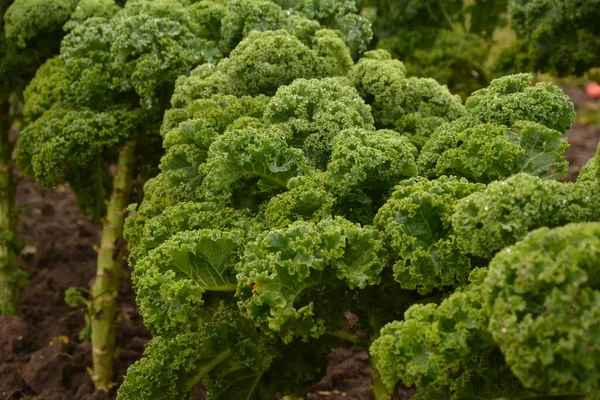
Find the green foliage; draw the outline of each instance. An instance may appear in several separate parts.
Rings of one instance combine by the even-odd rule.
[[[597,264],[600,259],[600,223],[583,224],[573,224],[554,229],[543,228],[530,233],[522,241],[500,252],[491,262],[485,283],[486,303],[485,309],[489,317],[488,330],[504,355],[513,372],[526,387],[540,391],[557,388],[568,391],[586,393],[597,391],[600,387],[598,378],[600,354],[600,283]]]
[[[64,23],[68,20],[77,7],[79,0],[60,0],[56,1],[40,0],[15,0],[7,10],[4,16],[6,38],[11,41],[15,41],[18,46],[22,48],[26,47],[28,42],[35,38],[42,32],[50,32],[59,33]]]
[[[102,147],[118,144],[129,138],[135,129],[135,114],[117,111],[110,113],[96,113],[89,111],[68,111],[61,109],[56,109],[46,113],[39,119],[25,129],[19,144],[19,152],[17,160],[20,164],[29,167],[25,172],[34,174],[39,182],[53,188],[64,180],[64,167],[67,161],[70,168],[83,168],[91,164],[94,157]]]
[[[319,371],[315,366],[323,363],[333,342],[330,338],[323,338],[310,343],[311,352],[305,351],[306,346],[297,344],[274,347],[266,342],[251,322],[228,307],[230,304],[223,303],[210,322],[203,324],[197,332],[181,334],[173,337],[163,336],[155,338],[145,350],[146,357],[128,369],[128,378],[119,390],[119,398],[150,398],[188,399],[190,393],[202,378],[211,398],[236,399],[259,399],[276,398],[278,393],[291,393],[294,389],[314,380]]]
[[[72,14],[71,13],[70,19],[64,26],[64,30],[68,31],[81,24],[89,18],[98,17],[105,18],[109,18],[119,11],[119,6],[112,0],[79,0],[77,6]]]
[[[515,375],[487,328],[486,293],[481,290],[491,256],[546,222],[531,223],[518,235],[482,240],[485,255],[469,242],[485,232],[473,207],[463,209],[480,197],[489,196],[495,184],[514,182],[514,199],[527,194],[527,185],[516,181],[527,179],[558,190],[554,196],[540,196],[554,204],[568,194],[573,209],[548,210],[548,215],[562,213],[557,225],[595,219],[592,183],[563,184],[549,178],[561,175],[566,167],[563,154],[567,146],[561,136],[571,123],[574,107],[554,85],[531,85],[530,75],[509,76],[474,94],[464,106],[459,98],[431,79],[406,77],[405,66],[382,50],[367,52],[355,63],[340,37],[331,30],[311,30],[314,25],[296,17],[291,25],[304,28],[298,38],[285,29],[251,33],[218,64],[202,64],[178,81],[161,129],[166,154],[161,161],[161,173],[146,184],[144,200],[127,220],[126,236],[132,247],[130,261],[141,314],[155,336],[143,360],[133,366],[118,398],[153,398],[160,392],[172,397],[183,396],[199,381],[207,386],[210,399],[228,398],[213,379],[237,389],[237,377],[212,374],[232,371],[249,379],[245,398],[261,398],[263,388],[280,387],[279,395],[299,395],[320,375],[321,360],[302,371],[302,380],[279,375],[283,349],[297,349],[305,353],[326,353],[335,336],[349,337],[362,346],[373,344],[373,360],[390,392],[399,381],[419,387],[421,398],[509,397],[530,388]],[[260,353],[249,350],[231,365],[227,346],[202,355],[204,341],[211,350],[210,327],[217,321],[240,338],[222,339],[219,343],[251,343]],[[492,204],[513,204],[514,213],[499,212],[485,225],[507,227],[523,220],[522,204],[504,193]],[[355,313],[368,337],[360,340],[353,329],[346,331],[345,309]],[[332,7],[330,16],[317,6],[312,16],[321,23],[338,15]],[[346,13],[345,3],[337,3],[341,14]],[[321,2],[302,2],[297,9]]]
[[[600,13],[600,2],[593,0],[586,1],[568,0],[550,2],[542,0],[511,0],[508,9],[511,21],[511,26],[517,34],[518,40],[511,52],[518,51],[516,56],[508,56],[510,66],[514,69],[532,68],[537,71],[551,72],[561,76],[572,75],[581,75],[591,68],[600,66],[600,48],[599,43],[600,29],[597,23]]]
[[[420,177],[407,180],[400,183],[388,200],[379,210],[374,222],[376,228],[384,234],[384,241],[393,261],[394,278],[404,289],[417,290],[422,294],[427,294],[436,288],[464,286],[471,270],[471,259],[462,252],[458,245],[456,236],[452,232],[450,220],[455,211],[458,200],[483,189],[483,185],[470,183],[466,179],[442,176],[439,180],[429,180]]]
[[[240,42],[241,38],[248,36],[251,31],[255,30],[260,32],[276,30],[282,26],[285,18],[283,10],[276,4],[270,1],[233,1],[226,5],[224,15],[220,22],[221,30],[220,29],[221,42],[220,47],[226,54],[231,52],[236,46]]]
[[[115,149],[134,139],[148,144],[154,141],[147,136],[158,132],[158,117],[167,106],[177,78],[194,79],[196,72],[185,78],[200,63],[209,75],[203,74],[203,86],[211,93],[242,95],[273,94],[280,85],[290,83],[298,77],[318,77],[344,73],[352,66],[352,59],[344,42],[357,40],[353,33],[337,30],[335,21],[316,21],[301,13],[287,11],[271,1],[255,0],[239,0],[226,7],[218,2],[207,1],[191,3],[180,0],[131,0],[122,8],[104,0],[86,0],[69,8],[70,21],[66,26],[68,32],[61,45],[60,59],[49,60],[38,72],[26,91],[26,116],[31,125],[21,133],[18,162],[22,169],[44,184],[50,186],[69,181],[77,191],[82,211],[97,218],[104,213],[103,201],[111,188],[105,184],[106,167],[115,161]],[[22,44],[32,36],[32,19],[18,23],[25,12],[8,10],[6,30]],[[21,7],[41,18],[48,7],[53,7],[53,18],[62,18],[57,9],[67,11],[66,6],[45,2],[42,8],[26,2]],[[306,45],[293,35],[293,31],[302,27],[290,22],[303,18],[316,28],[309,34],[302,32]],[[143,165],[136,165],[140,171],[151,170],[157,165],[149,165],[161,151],[150,146],[146,157],[139,158]],[[169,163],[178,164],[186,157],[193,157],[189,149],[179,146]],[[83,132],[87,129],[98,133],[84,136]],[[45,30],[49,20],[38,26]],[[347,13],[340,13],[340,17],[348,17]],[[247,36],[242,45],[232,51]],[[110,119],[113,114],[120,117]]]
[[[64,62],[58,57],[53,57],[45,62],[37,71],[35,77],[26,88],[23,94],[25,102],[23,113],[26,121],[34,121],[40,118],[48,110],[60,103],[60,99],[62,86],[66,77],[66,72]]]
[[[207,203],[183,203],[166,210],[163,214],[148,222],[144,228],[147,234],[132,255],[132,260],[139,258],[133,277],[138,284],[140,314],[144,317],[147,325],[156,333],[187,331],[204,315],[198,313],[198,308],[208,296],[209,303],[235,290],[236,286],[234,267],[241,254],[243,242],[255,236],[260,227],[244,213],[231,209],[222,209]]]
[[[417,151],[408,139],[391,130],[382,130],[372,131],[354,128],[340,131],[336,136],[333,142],[333,149],[327,171],[331,181],[331,191],[340,197],[353,196],[356,189],[361,188],[364,192],[390,189],[397,182],[405,177],[415,176],[417,170],[415,160]]]
[[[365,18],[359,15],[356,15],[357,9],[353,0],[334,1],[330,0],[303,0],[296,2],[295,9],[309,18],[319,21],[320,23],[337,31],[344,37],[345,42],[354,58],[363,53],[367,48],[371,40],[373,35],[370,22]]]
[[[471,283],[462,290],[457,290],[440,304],[413,305],[405,314],[404,321],[395,321],[385,326],[381,331],[381,337],[376,340],[371,347],[371,355],[376,360],[375,367],[382,375],[382,380],[391,393],[399,379],[407,385],[415,384],[419,391],[419,398],[429,399],[442,398],[458,399],[463,398],[492,398],[515,395],[521,388],[517,380],[513,377],[496,350],[490,334],[486,329],[488,318],[484,308],[486,299],[482,287],[482,282],[486,275],[486,270],[473,270],[470,278]]]
[[[360,0],[359,5],[363,14],[372,21],[376,47],[388,50],[397,58],[405,61],[409,74],[425,77],[431,77],[449,86],[453,92],[459,93],[465,97],[471,92],[487,85],[492,77],[526,71],[547,72],[558,76],[582,75],[592,68],[600,66],[599,28],[596,22],[600,16],[600,3],[596,0],[585,1],[573,0],[550,1],[540,0],[412,0],[403,1],[383,0]]]
[[[373,22],[374,42],[377,47],[390,51],[394,57],[404,61],[410,75],[433,78],[440,82],[448,85],[452,90],[465,96],[471,92],[484,86],[490,81],[488,69],[490,51],[494,44],[492,36],[496,27],[504,24],[508,0],[412,0],[404,1],[382,0],[363,0],[358,3],[363,13]]]
[[[561,136],[569,127],[575,115],[573,105],[567,96],[554,85],[541,83],[529,87],[532,77],[526,74],[508,76],[492,81],[489,87],[475,92],[466,100],[467,116],[439,128],[425,145],[418,161],[420,172],[426,176],[457,175],[466,177],[474,181],[486,183],[505,178],[520,172],[525,172],[542,177],[561,177],[566,173],[567,163],[562,155],[568,146],[566,142]]]
[[[257,324],[286,343],[291,342],[296,336],[306,341],[311,337],[319,338],[326,331],[329,323],[338,321],[329,321],[312,299],[316,297],[326,296],[333,286],[345,284],[351,289],[379,283],[379,275],[384,265],[381,258],[382,243],[374,229],[355,225],[341,218],[325,219],[318,223],[297,222],[284,229],[268,231],[258,236],[255,241],[245,246],[245,252],[238,269],[238,294],[240,307],[246,310],[247,316]]]
[[[406,312],[404,321],[388,324],[370,349],[384,382],[391,391],[399,380],[409,385],[414,383],[420,390],[420,398],[495,398],[502,396],[518,399],[522,392],[529,398],[544,398],[563,395],[583,398],[588,392],[593,399],[599,384],[597,377],[599,344],[595,332],[600,328],[597,263],[600,258],[600,227],[597,223],[569,224],[555,229],[542,228],[529,233],[518,243],[499,252],[486,269],[474,270],[470,278],[472,283],[463,290],[455,292],[440,304],[415,305]]]
[[[252,398],[253,384],[258,380],[273,357],[272,352],[266,352],[253,326],[238,316],[227,311],[216,313],[212,321],[204,324],[198,332],[180,334],[173,337],[159,337],[153,340],[146,349],[145,354],[151,354],[152,358],[144,358],[129,369],[128,379],[119,390],[119,398],[144,398],[153,399],[157,398],[184,399],[189,398],[189,393],[197,384],[199,371],[211,375],[212,387],[226,393],[237,394],[238,398]]]
[[[459,97],[450,94],[446,87],[440,85],[432,79],[422,78],[406,78],[406,69],[402,63],[397,60],[392,60],[390,55],[386,51],[378,50],[366,53],[349,73],[350,78],[360,94],[371,107],[376,127],[380,129],[393,129],[406,135],[416,147],[420,149],[435,130],[445,122],[451,121],[463,116],[466,112]]]
[[[281,88],[269,103],[265,111],[264,118],[267,123],[274,124],[293,136],[289,140],[303,144],[302,149],[309,157],[315,167],[323,168],[326,164],[334,146],[333,141],[337,134],[343,129],[355,127],[359,128],[372,129],[373,123],[369,108],[355,90],[350,90],[350,84],[344,79],[328,78],[317,82],[304,79],[297,79],[289,85]]]
[[[400,385],[417,386],[419,399],[594,397],[599,393],[600,325],[597,266],[600,262],[599,166],[592,159],[575,184],[557,181],[566,171],[564,134],[574,120],[573,106],[559,88],[549,83],[532,84],[532,75],[518,73],[495,80],[463,101],[430,76],[464,95],[488,83],[487,63],[494,30],[503,21],[507,3],[518,37],[518,62],[505,53],[499,61],[570,74],[598,65],[594,2],[420,0],[363,2],[322,0],[281,1],[255,0],[132,0],[116,3],[110,0],[57,1],[15,0],[5,13],[0,62],[5,92],[20,92],[42,64],[24,93],[26,128],[21,132],[17,160],[23,171],[49,187],[69,182],[82,212],[99,219],[105,216],[113,163],[124,145],[137,141],[135,177],[145,177],[157,169],[160,139],[164,149],[159,175],[146,182],[142,204],[130,206],[126,229],[140,313],[154,336],[142,359],[131,367],[118,399],[185,399],[200,382],[207,388],[209,399],[261,399],[300,395],[323,374],[327,354],[341,336],[371,350],[378,398]],[[66,301],[75,306],[97,301],[70,290]],[[368,51],[372,27],[363,14],[373,19],[379,50]],[[354,312],[360,324],[349,328],[343,312]],[[17,247],[14,235],[4,234],[1,240]]]
[[[19,139],[19,149],[16,160],[24,172],[35,176],[39,183],[49,187],[55,187],[68,179],[76,193],[80,210],[95,218],[101,218],[104,213],[105,206],[102,200],[108,196],[103,187],[104,174],[99,156],[105,148],[121,144],[135,135],[136,129],[139,124],[139,113],[124,111],[103,112],[81,111],[68,111],[59,107],[53,107],[33,123],[24,129]]]
[[[79,333],[77,338],[81,341],[89,341],[91,334],[91,319],[90,314],[86,312],[90,302],[88,298],[82,289],[72,287],[65,290],[64,296],[64,300],[66,304],[70,307],[75,308],[83,308],[85,315],[85,324],[83,329]]]
[[[518,174],[505,180],[493,182],[483,191],[469,196],[458,203],[456,212],[452,217],[452,224],[462,246],[466,251],[476,256],[488,258],[501,249],[518,241],[528,232],[541,226],[556,227],[571,222],[595,221],[600,219],[600,210],[595,206],[600,200],[600,188],[596,182],[562,183],[545,180],[526,174]]]
[[[123,8],[107,0],[82,0],[69,11],[44,19],[45,7],[30,8],[31,18],[21,22],[12,14],[8,54],[19,55],[1,64],[6,72],[38,38],[36,27],[50,39],[66,21],[60,57],[48,60],[25,91],[27,127],[20,137],[18,160],[24,171],[50,187],[68,181],[78,195],[78,206],[89,215],[102,218],[110,182],[109,165],[115,161],[117,150],[131,140],[141,141],[138,171],[151,171],[157,150],[152,148],[160,131],[166,153],[160,162],[161,173],[146,184],[143,204],[131,206],[126,230],[140,312],[154,336],[142,360],[132,366],[119,393],[119,399],[185,398],[198,383],[206,385],[210,399],[273,398],[280,395],[300,395],[323,374],[326,353],[336,344],[335,336],[347,337],[370,350],[382,384],[391,392],[398,383],[418,386],[420,399],[538,396],[572,393],[586,395],[598,390],[596,352],[597,228],[589,224],[528,233],[537,228],[598,220],[598,165],[591,161],[576,184],[552,181],[566,170],[564,133],[571,124],[574,108],[558,88],[549,84],[531,85],[530,75],[515,75],[496,80],[463,102],[431,78],[407,78],[407,67],[384,50],[366,51],[372,30],[352,2],[302,1],[292,5],[259,0],[220,1],[129,0]],[[390,8],[390,15],[412,29],[400,34],[411,73],[421,66],[438,69],[441,78],[465,91],[488,80],[480,63],[503,2],[446,2],[403,2]],[[356,328],[346,328],[345,310],[354,311],[368,337],[359,339]],[[87,299],[70,292],[70,303],[80,304]],[[34,50],[27,60],[44,60]],[[26,72],[14,74],[16,83]]]
[[[52,186],[65,182],[70,182],[76,192],[81,211],[96,218],[101,218],[105,211],[104,202],[110,192],[107,167],[116,160],[116,149],[128,141],[143,137],[155,130],[156,120],[148,110],[154,108],[169,96],[169,87],[177,76],[203,61],[201,47],[202,39],[194,36],[184,14],[184,3],[176,1],[144,2],[140,0],[129,2],[123,10],[110,1],[86,1],[79,4],[67,26],[69,32],[62,42],[60,59],[50,59],[39,71],[25,92],[26,103],[25,114],[30,123],[22,132],[19,139],[17,160],[21,168],[45,185]],[[147,157],[148,162],[156,158]]]
[[[337,13],[335,19],[312,20],[309,8],[291,11],[267,0],[242,0],[233,2],[172,0],[129,0],[121,6],[110,0],[16,2],[6,15],[8,36],[17,50],[34,41],[39,30],[53,37],[57,19],[67,32],[61,44],[59,58],[51,59],[41,68],[27,90],[26,118],[29,125],[20,134],[17,160],[22,170],[49,187],[67,182],[74,189],[81,212],[105,221],[96,282],[92,289],[91,307],[95,386],[106,390],[111,382],[114,339],[116,288],[122,275],[121,254],[116,251],[133,180],[155,171],[161,151],[156,146],[162,115],[172,97],[176,80],[197,77],[191,71],[201,64],[203,84],[209,95],[183,105],[172,121],[181,134],[165,134],[165,140],[173,140],[161,166],[172,175],[151,182],[160,198],[171,184],[192,188],[197,185],[212,214],[227,213],[222,207],[255,202],[295,175],[306,173],[313,168],[304,152],[276,139],[283,133],[279,125],[268,131],[259,130],[267,96],[273,96],[279,87],[300,78],[316,78],[346,74],[371,38],[370,24],[361,16],[348,14],[356,8]],[[155,332],[167,335],[194,331],[193,327],[215,322],[209,319],[221,300],[231,302],[237,283],[233,269],[246,242],[255,238],[261,222],[236,209],[228,214],[236,221],[230,225],[210,224],[199,215],[195,231],[184,233],[177,230],[157,243],[145,243],[151,254],[141,260],[138,272],[147,278],[137,288],[149,298],[139,306]],[[250,346],[246,338],[236,338],[230,365],[228,373],[200,376],[215,396],[271,396],[281,389],[278,385],[267,388],[252,383],[265,372],[263,364],[253,366],[246,357],[258,353],[258,345]],[[248,368],[257,374],[255,379],[239,378],[239,385],[231,388],[224,376],[246,374]],[[315,379],[314,368],[286,379],[292,382]],[[177,202],[166,199],[147,212],[151,214]],[[131,235],[132,243],[143,242],[141,234]],[[265,363],[270,363],[276,356],[265,351]],[[207,210],[192,209],[179,212],[201,214]],[[196,120],[179,127],[192,114]],[[138,227],[147,215],[141,209]],[[254,188],[251,196],[246,196],[244,188]],[[3,62],[2,72],[14,66]],[[250,119],[233,123],[243,115]],[[205,127],[202,133],[195,136],[195,130]],[[117,174],[110,168],[117,162]],[[203,369],[195,360],[189,362]],[[165,288],[164,281],[174,282]],[[143,392],[152,397],[156,392]]]
[[[521,120],[536,122],[549,128],[564,132],[569,129],[575,117],[573,105],[568,97],[556,86],[550,83],[543,82],[531,85],[533,78],[532,74],[516,74],[496,79],[490,83],[489,87],[479,90],[467,99],[466,106],[470,115],[483,122],[510,126]]]
[[[373,300],[366,293],[379,286],[389,259],[381,233],[371,223],[395,184],[417,174],[417,149],[394,123],[380,129],[367,101],[377,101],[383,115],[392,115],[395,98],[408,99],[395,117],[427,115],[439,118],[439,124],[464,115],[462,102],[432,80],[405,78],[401,62],[393,62],[385,51],[371,52],[354,67],[349,50],[332,30],[316,30],[312,39],[296,38],[284,30],[251,33],[219,64],[203,64],[176,82],[171,109],[166,112],[161,131],[166,152],[161,162],[161,173],[146,184],[144,200],[127,220],[126,236],[132,247],[133,277],[142,316],[160,342],[185,334],[202,334],[205,324],[211,324],[220,302],[259,330],[268,369],[258,376],[257,387],[287,384],[286,394],[301,392],[306,383],[317,378],[321,363],[310,367],[310,379],[300,385],[290,376],[275,384],[279,346],[310,348],[347,324],[341,311],[357,304],[359,296],[388,310],[390,316],[400,316],[410,295],[397,296],[398,285]],[[393,80],[395,90],[384,99],[366,74],[357,68],[370,62],[373,71],[391,63],[390,74],[381,78]],[[148,359],[134,368],[135,374],[149,374],[161,351],[148,347]],[[209,386],[212,378],[196,366],[197,378]],[[396,293],[398,304],[382,304]],[[209,390],[209,395],[221,399],[218,389]],[[122,389],[119,396],[131,396],[129,389]],[[135,375],[123,386],[136,385]],[[175,382],[182,394],[189,389]]]
[[[20,93],[34,76],[37,68],[49,58],[55,56],[59,51],[60,42],[64,35],[62,27],[76,8],[79,0],[59,0],[55,1],[41,0],[16,0],[2,3],[0,7],[1,26],[0,39],[0,73],[3,78],[0,84],[3,93],[2,98],[5,102],[12,93]]]
[[[578,176],[578,182],[585,182],[589,181],[592,182],[596,181],[600,181],[600,167],[598,163],[598,156],[599,152],[597,152],[596,156],[592,157],[581,169]]]
[[[508,177],[516,173],[525,172],[542,177],[560,177],[566,175],[567,163],[562,155],[568,145],[559,132],[545,127],[539,124],[526,121],[517,122],[510,128],[503,125],[481,124],[473,120],[465,119],[447,125],[437,130],[432,138],[423,149],[419,162],[420,171],[429,178],[445,175],[457,175],[466,177],[474,181],[486,183]]]

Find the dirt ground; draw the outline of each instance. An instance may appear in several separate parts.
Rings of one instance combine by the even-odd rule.
[[[115,398],[101,393],[94,393],[92,383],[86,370],[91,363],[90,344],[79,341],[78,335],[84,325],[82,311],[69,308],[64,302],[64,291],[70,287],[89,287],[94,274],[96,254],[92,247],[99,242],[100,226],[77,213],[72,193],[65,187],[54,190],[41,188],[30,179],[25,179],[18,185],[18,204],[28,205],[28,209],[20,215],[19,229],[29,245],[22,263],[24,269],[31,274],[31,283],[24,292],[23,318],[0,316],[0,399],[9,400],[25,399],[36,400],[95,400]],[[342,346],[332,352],[326,376],[311,390],[310,400],[370,400],[370,369],[367,354],[354,348]],[[140,357],[149,335],[135,309],[134,293],[126,282],[121,289],[121,319],[118,332],[118,344],[121,349],[116,367],[118,376],[123,376],[128,366]],[[600,136],[600,125],[590,126],[575,125],[567,135],[571,146],[566,156],[573,165],[567,179],[575,179],[580,167],[593,156]],[[588,100],[578,89],[565,90],[573,99],[578,107],[583,107]],[[193,397],[200,400],[203,396],[200,388]],[[408,391],[402,397],[409,398],[412,392]]]
[[[0,399],[65,400],[73,399],[82,400],[102,399],[101,394],[92,395],[93,386],[86,369],[91,363],[90,342],[79,342],[78,335],[84,326],[82,310],[72,309],[64,303],[64,291],[70,287],[89,287],[94,275],[96,255],[93,246],[99,242],[100,226],[78,214],[72,193],[64,187],[54,190],[42,188],[28,178],[19,184],[17,196],[19,204],[26,204],[28,209],[20,215],[19,226],[22,235],[28,242],[27,255],[22,262],[22,266],[31,276],[31,281],[23,295],[23,318],[0,316]],[[118,376],[123,375],[130,364],[139,358],[149,335],[135,311],[134,295],[130,286],[124,284],[121,290],[123,319],[119,325],[118,342],[121,350],[117,367]]]
[[[570,164],[566,179],[571,181],[576,179],[580,169],[588,160],[594,156],[597,148],[600,137],[600,124],[586,125],[575,123],[566,135],[570,146],[565,155]],[[586,95],[583,89],[575,88],[563,88],[566,94],[570,96],[574,104],[576,109],[580,115],[585,112],[591,109],[598,110],[598,106],[600,105],[600,101],[592,102]]]

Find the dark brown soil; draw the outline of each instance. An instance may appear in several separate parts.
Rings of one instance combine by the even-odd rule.
[[[0,316],[0,399],[9,400],[23,399],[38,400],[97,400],[114,398],[114,394],[94,393],[93,386],[86,369],[91,364],[90,345],[77,339],[84,326],[83,311],[69,308],[64,302],[64,291],[70,287],[89,287],[94,275],[96,254],[93,248],[99,241],[100,226],[79,214],[70,190],[66,187],[51,190],[42,188],[27,178],[18,187],[18,204],[28,204],[29,209],[20,215],[19,229],[29,244],[28,255],[22,260],[23,267],[31,276],[31,283],[24,292],[23,318]],[[310,391],[309,400],[329,400],[342,399],[367,400],[372,398],[370,391],[371,376],[367,354],[352,347],[340,347],[332,352],[326,377]],[[127,282],[121,288],[121,320],[118,333],[118,344],[121,349],[116,368],[118,377],[122,377],[129,365],[140,357],[149,335],[135,311],[134,293]],[[600,136],[600,126],[575,125],[567,135],[571,146],[566,156],[572,164],[567,179],[575,179],[580,167],[593,156]],[[589,100],[579,89],[567,89],[579,109]],[[193,397],[200,400],[203,396],[200,391]],[[402,397],[410,398],[411,392],[407,391]]]
[[[570,146],[566,153],[566,157],[569,162],[569,167],[566,179],[572,181],[576,179],[579,173],[580,168],[591,158],[595,155],[596,150],[600,137],[600,125],[596,124],[592,125],[583,125],[576,123],[566,135]],[[578,112],[590,109],[595,109],[600,102],[591,100],[585,93],[583,89],[577,88],[562,88],[565,92],[573,101]]]
[[[326,376],[313,388],[312,392],[308,397],[309,400],[319,400],[342,399],[354,400],[373,399],[373,397],[370,386],[371,381],[369,357],[366,352],[357,349],[352,347],[342,347],[333,350],[329,357],[330,363],[328,367]]]
[[[91,363],[91,352],[89,342],[80,342],[77,335],[84,327],[83,310],[69,308],[64,301],[64,291],[70,287],[89,287],[95,271],[96,254],[93,247],[99,242],[100,229],[99,225],[80,215],[77,211],[72,193],[65,186],[52,190],[42,188],[28,178],[18,185],[17,203],[28,205],[28,209],[20,215],[19,226],[20,232],[29,244],[27,251],[29,255],[23,258],[22,266],[31,276],[31,282],[24,292],[22,318],[0,316],[0,399],[63,400],[98,400],[109,397],[101,393],[93,394],[93,385],[86,369]],[[134,295],[130,286],[126,282],[121,289],[122,304],[120,308],[122,319],[119,325],[118,342],[121,350],[117,364],[117,376],[123,376],[128,366],[139,357],[149,336],[135,310]]]
[[[570,146],[566,153],[566,157],[569,162],[569,168],[567,173],[566,180],[573,181],[576,179],[582,166],[591,158],[595,155],[596,150],[600,137],[600,125],[591,125],[587,126],[583,125],[575,124],[568,133],[568,139]]]

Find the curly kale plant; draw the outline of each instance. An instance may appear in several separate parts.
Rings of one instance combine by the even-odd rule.
[[[359,7],[362,13],[373,22],[374,37],[373,46],[387,50],[406,63],[409,73],[425,77],[432,77],[449,86],[453,92],[459,93],[464,96],[488,84],[491,78],[526,71],[545,72],[560,76],[576,75],[580,76],[587,72],[593,73],[600,65],[600,29],[597,22],[600,17],[600,1],[562,0],[558,1],[532,0],[359,0]]]
[[[286,10],[268,0],[238,0],[227,4],[215,1],[161,0],[130,0],[122,7],[109,0],[87,0],[80,3],[65,26],[68,32],[61,44],[60,57],[52,59],[42,66],[26,91],[25,116],[29,124],[19,137],[17,161],[25,173],[32,175],[42,184],[51,187],[68,181],[75,193],[80,211],[104,222],[96,278],[88,299],[69,293],[68,301],[74,304],[83,302],[89,307],[94,368],[93,380],[97,388],[109,390],[112,380],[112,361],[116,355],[115,334],[118,289],[123,273],[124,246],[121,239],[125,214],[137,178],[143,178],[157,168],[160,153],[158,132],[162,115],[172,95],[176,79],[188,75],[198,64],[216,71],[208,90],[226,87],[231,94],[275,91],[277,87],[301,76],[322,76],[342,73],[352,65],[352,57],[345,44],[352,46],[356,57],[365,47],[371,36],[370,27],[364,18],[342,12],[333,22],[325,14],[322,21],[311,18],[312,14],[297,10]],[[28,39],[30,26],[12,32],[20,40]],[[286,47],[289,52],[289,62],[275,69],[278,59],[284,56]],[[245,38],[243,46],[235,47]],[[223,73],[227,80],[218,79]]]
[[[456,215],[500,180],[534,179],[562,200],[556,179],[564,174],[566,142],[561,137],[574,117],[573,104],[554,85],[532,85],[530,75],[512,75],[495,81],[465,102],[431,79],[407,77],[404,65],[382,50],[367,52],[353,63],[351,45],[331,29],[317,29],[311,39],[282,30],[250,33],[227,57],[216,64],[205,63],[178,80],[161,129],[166,154],[161,161],[161,173],[146,183],[143,200],[126,221],[125,236],[131,247],[130,263],[140,312],[154,337],[141,360],[130,367],[118,399],[186,399],[198,383],[205,385],[209,399],[302,397],[324,371],[326,355],[341,337],[367,349],[372,343],[374,398],[388,399],[399,381],[420,387],[422,395],[462,398],[482,382],[480,396],[489,399],[528,392],[543,393],[502,358],[505,350],[483,326],[489,319],[487,293],[473,289],[484,282],[493,253],[472,252]],[[556,224],[593,220],[596,185],[588,180],[579,182],[572,201],[579,201],[580,212],[566,210]],[[528,231],[545,225],[542,217],[506,241],[508,246],[521,239]],[[343,312],[351,310],[360,320],[350,329]],[[402,342],[405,331],[431,343]],[[438,319],[444,319],[426,337],[423,330]],[[574,386],[556,384],[557,393],[570,392]],[[309,3],[320,22],[323,9]],[[587,393],[595,389],[590,385],[580,388]],[[464,217],[479,219],[477,211]],[[403,323],[416,320],[402,332]],[[524,197],[529,189],[519,188]]]
[[[63,36],[62,26],[76,9],[80,0],[9,0],[0,3],[0,74],[2,78],[0,85],[0,262],[0,314],[20,314],[21,292],[27,281],[27,276],[19,267],[19,255],[23,246],[23,240],[16,234],[16,220],[18,211],[14,206],[16,179],[13,173],[13,141],[11,130],[22,122],[22,96],[24,88],[33,77],[37,68],[48,58],[58,54],[60,42]]]
[[[600,66],[600,28],[597,23],[600,13],[600,1],[596,0],[579,1],[575,0],[550,1],[540,0],[510,0],[508,9],[512,29],[517,33],[517,40],[513,47],[506,51],[499,63],[498,68],[506,70],[529,69],[557,74],[561,76],[574,75],[581,75],[592,68]]]

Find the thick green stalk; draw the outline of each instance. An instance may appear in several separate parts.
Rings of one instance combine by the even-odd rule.
[[[373,382],[372,385],[372,389],[375,400],[390,400],[394,398],[387,391],[381,379],[380,375],[374,367],[377,361],[375,357],[371,355],[371,373]],[[368,322],[370,327],[372,331],[371,340],[372,344],[380,335],[380,331],[383,325],[375,313],[368,313]]]
[[[91,291],[91,332],[93,367],[93,374],[92,378],[97,389],[109,391],[112,385],[113,371],[113,362],[117,355],[116,342],[116,335],[118,296],[118,291],[123,272],[125,246],[121,245],[126,208],[129,202],[133,180],[135,142],[130,142],[120,150],[116,174],[114,178],[113,187],[102,232],[101,243],[98,254],[96,279]]]
[[[392,399],[380,378],[378,373],[372,371],[373,382],[372,387],[374,398],[376,400],[388,400]],[[372,366],[376,362],[372,358]]]
[[[16,213],[14,209],[15,193],[15,185],[13,173],[12,154],[13,146],[9,137],[11,122],[8,102],[1,102],[0,114],[0,313],[8,315],[20,315],[21,294],[27,280],[25,272],[20,269],[19,262],[19,251],[18,238],[16,234]]]

